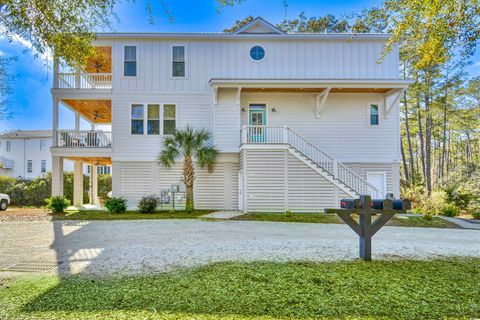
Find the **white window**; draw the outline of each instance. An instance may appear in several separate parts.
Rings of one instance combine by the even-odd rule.
[[[379,125],[379,108],[378,104],[370,104],[369,107],[369,111],[370,117],[369,121],[371,126],[375,126]]]
[[[33,165],[32,160],[27,160],[27,171],[28,173],[32,173],[33,169]]]
[[[6,141],[6,151],[9,152],[11,151],[11,141]]]
[[[147,122],[147,134],[150,135],[159,135],[160,133],[160,105],[158,104],[148,104],[147,107],[148,107],[147,116],[148,117]]]
[[[172,76],[175,77],[185,77],[185,47],[183,46],[173,46],[172,49]]]
[[[46,150],[46,140],[40,140],[40,151],[42,151]]]
[[[172,134],[175,132],[176,128],[176,106],[172,104],[165,104],[163,108],[163,134]]]
[[[136,77],[137,75],[137,47],[135,46],[125,46],[124,49],[124,76],[129,77]]]
[[[46,160],[41,160],[41,173],[46,173]]]
[[[164,105],[153,103],[155,104],[131,104],[131,135],[152,135],[167,134],[172,134],[176,129],[176,104],[164,104]]]
[[[143,135],[144,133],[144,105],[142,104],[133,104],[131,108],[131,134],[139,135]]]

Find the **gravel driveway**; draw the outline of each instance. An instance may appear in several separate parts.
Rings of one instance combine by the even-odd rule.
[[[125,273],[130,274],[170,270],[174,268],[206,264],[210,262],[239,260],[243,261],[262,260],[280,261],[295,260],[323,261],[358,258],[358,238],[346,225],[233,221],[163,220],[142,220],[138,221],[72,221],[0,222],[0,269],[5,269],[14,264],[21,263],[39,268],[56,270],[64,274],[96,274]],[[419,228],[385,227],[373,238],[373,259],[412,258],[434,258],[446,256],[480,256],[480,231],[474,230]],[[52,268],[59,261],[58,269]]]

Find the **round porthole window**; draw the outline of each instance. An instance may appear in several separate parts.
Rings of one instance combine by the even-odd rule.
[[[255,46],[250,49],[250,56],[252,60],[256,61],[260,61],[264,59],[265,55],[265,51],[263,47],[259,46]]]

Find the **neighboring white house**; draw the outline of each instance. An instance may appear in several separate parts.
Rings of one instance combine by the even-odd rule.
[[[94,44],[100,58],[92,58],[81,72],[59,70],[59,63],[55,64],[53,95],[54,144],[52,148],[53,174],[53,194],[61,194],[63,159],[75,160],[75,205],[81,204],[81,164],[113,164],[113,195],[126,197],[131,208],[135,207],[142,196],[154,194],[180,181],[181,163],[168,170],[157,163],[157,158],[161,150],[163,136],[187,125],[210,130],[221,155],[213,173],[198,168],[195,184],[195,200],[197,208],[214,209],[239,209],[245,211],[319,211],[326,207],[337,207],[340,198],[369,194],[375,197],[384,197],[389,192],[399,197],[400,130],[399,98],[410,82],[400,78],[398,48],[394,48],[378,63],[389,34],[285,34],[259,17],[234,33],[98,33]],[[69,130],[58,130],[58,111],[60,103],[76,113],[76,127]],[[81,116],[92,124],[92,130],[82,132],[79,125]],[[111,132],[95,130],[97,124],[111,125]]]
[[[44,175],[52,170],[52,157],[50,151],[52,144],[52,130],[14,130],[0,134],[0,175],[12,177],[21,177],[27,179],[32,179],[36,177]],[[69,161],[65,161],[64,171],[73,171],[73,162]],[[99,174],[110,174],[110,167],[98,167]],[[85,175],[90,172],[87,166],[84,170]]]
[[[28,179],[32,179],[45,174],[51,170],[51,159],[50,148],[52,145],[52,134],[51,130],[14,130],[16,131],[7,132],[0,135],[0,162],[1,164],[0,175],[12,177],[20,177]]]

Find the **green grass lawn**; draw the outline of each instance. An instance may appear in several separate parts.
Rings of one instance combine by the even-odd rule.
[[[289,216],[284,213],[252,213],[232,218],[232,220],[255,221],[291,222],[316,223],[344,223],[337,215],[320,213],[291,213]],[[421,217],[400,217],[396,216],[389,221],[386,225],[393,226],[416,227],[425,227],[448,228],[456,228],[455,224],[449,222],[436,217],[431,220],[427,220]]]
[[[54,219],[59,220],[129,220],[152,219],[194,219],[198,217],[212,212],[213,211],[201,210],[197,210],[192,212],[178,211],[167,211],[152,213],[141,213],[137,211],[128,211],[124,213],[119,213],[115,214],[107,211],[100,211],[90,210],[80,211],[68,211],[63,214],[57,214],[53,215]]]
[[[392,261],[317,263],[221,263],[195,269],[138,277],[98,278],[70,277],[61,278],[50,276],[3,281],[0,285],[0,319],[238,319],[447,319],[472,319],[480,316],[480,280],[480,259],[450,259],[426,261]]]

